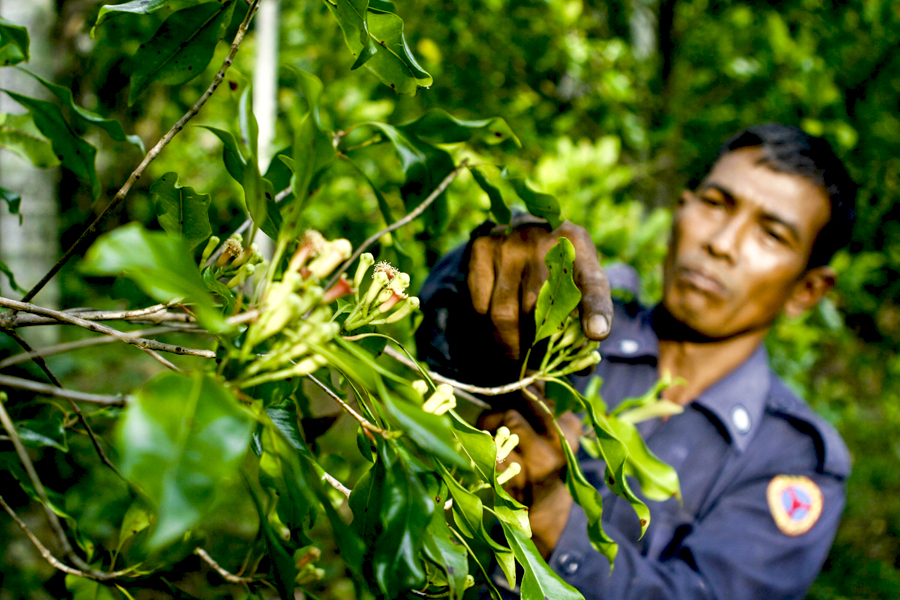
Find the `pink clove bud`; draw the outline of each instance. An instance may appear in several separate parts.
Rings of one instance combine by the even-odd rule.
[[[337,282],[323,294],[322,302],[326,304],[330,303],[339,298],[354,293],[354,289],[351,282],[347,279],[346,275],[342,274],[338,282]]]

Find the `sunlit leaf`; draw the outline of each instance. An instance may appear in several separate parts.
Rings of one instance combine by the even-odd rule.
[[[500,224],[509,224],[513,215],[502,196],[501,192],[488,179],[482,169],[478,168],[469,168],[473,178],[479,186],[488,196],[491,206],[491,212],[495,220]]]
[[[15,24],[0,17],[0,66],[5,66],[12,65],[29,60],[29,36],[26,27]]]
[[[569,315],[578,305],[581,299],[581,293],[573,279],[575,252],[573,245],[567,238],[560,238],[558,243],[546,253],[545,262],[549,272],[548,278],[541,287],[535,309],[536,336],[533,341],[537,342],[555,333],[562,331]]]
[[[618,439],[624,443],[628,450],[627,474],[635,477],[639,482],[642,492],[648,499],[656,501],[665,501],[672,497],[680,497],[680,487],[677,473],[673,468],[656,457],[647,447],[643,439],[633,424],[624,422],[617,419],[610,419],[609,423],[613,428]]]
[[[468,142],[475,139],[491,145],[496,145],[508,140],[512,141],[517,147],[522,146],[505,119],[498,117],[476,120],[468,120],[460,119],[439,108],[431,108],[423,116],[411,122],[404,124],[403,128],[422,139],[435,143],[446,144]]]
[[[211,198],[208,194],[199,194],[190,187],[177,186],[178,174],[170,171],[164,175],[150,187],[150,201],[156,204],[159,223],[166,232],[184,239],[192,250],[212,234],[209,220],[209,209]]]
[[[213,2],[189,7],[172,14],[162,25],[148,42],[142,44],[132,59],[133,68],[129,98],[129,105],[133,104],[136,98],[144,92],[151,83],[161,83],[165,85],[181,85],[202,73],[212,58],[216,45],[229,21],[235,4],[234,0],[229,0],[223,3]]]
[[[547,220],[553,229],[559,227],[563,220],[561,213],[561,208],[558,200],[552,195],[535,191],[530,187],[524,178],[511,176],[508,172],[504,171],[504,178],[508,180],[519,197],[525,204],[530,214]]]
[[[49,140],[41,135],[34,123],[30,113],[18,115],[0,113],[0,147],[8,150],[31,162],[36,168],[49,168],[59,165],[60,161],[54,152]]]
[[[249,445],[252,419],[239,405],[232,393],[216,380],[199,372],[189,376],[168,371],[156,377],[139,389],[135,400],[127,408],[118,437],[121,454],[121,473],[140,488],[158,511],[157,523],[148,544],[156,549],[171,542],[198,523],[209,509],[217,488],[224,480],[235,475]]]
[[[134,501],[126,512],[123,518],[119,531],[118,540],[115,552],[120,553],[126,543],[140,533],[148,529],[151,524],[151,515],[143,505],[141,501]]]
[[[504,533],[517,560],[522,566],[524,570],[521,586],[521,600],[583,600],[583,596],[554,572],[550,568],[543,559],[531,539],[527,537],[519,530],[501,522]]]
[[[196,305],[198,320],[212,331],[219,332],[230,329],[212,302],[189,247],[182,239],[172,237],[163,232],[148,232],[137,223],[132,223],[101,236],[87,251],[82,266],[84,272],[97,275],[125,276],[133,280],[146,293],[158,301],[166,302],[176,298],[183,298],[184,302]]]
[[[118,13],[145,14],[150,14],[159,10],[166,8],[174,12],[189,7],[206,2],[221,2],[221,0],[134,0],[120,4],[102,6],[99,12],[95,23],[91,30],[91,37],[94,37],[96,28],[108,19]]]
[[[223,143],[223,159],[226,170],[233,179],[242,185],[243,182],[243,173],[247,160],[242,153],[233,134],[224,130],[210,126],[201,125],[199,126],[210,131],[216,135]]]
[[[66,588],[72,595],[72,600],[119,600],[119,596],[113,593],[110,586],[91,579],[76,576],[68,573],[65,577],[65,584]]]

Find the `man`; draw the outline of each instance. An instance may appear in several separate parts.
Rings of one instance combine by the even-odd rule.
[[[748,128],[727,142],[696,192],[684,191],[675,210],[661,305],[652,310],[609,302],[609,285],[599,269],[587,233],[569,224],[554,233],[539,225],[518,226],[509,236],[477,230],[472,243],[442,260],[422,291],[426,319],[418,333],[420,350],[437,370],[459,379],[490,385],[508,380],[529,340],[529,317],[543,276],[541,257],[560,234],[576,246],[576,281],[583,291],[582,322],[588,337],[605,340],[600,348],[603,359],[594,372],[603,378],[602,397],[611,406],[647,391],[664,372],[687,382],[667,389],[662,396],[685,407],[682,414],[639,425],[650,450],[678,471],[684,501],[648,502],[652,519],[644,537],[631,507],[602,487],[603,466],[581,454],[584,471],[604,496],[604,528],[621,546],[611,575],[608,561],[589,545],[584,513],[572,500],[559,477],[565,463],[552,429],[523,398],[483,418],[484,427],[508,426],[522,438],[515,458],[524,468],[511,483],[529,505],[534,541],[555,571],[589,599],[654,598],[752,599],[802,598],[820,570],[839,524],[850,467],[848,453],[838,434],[790,391],[770,369],[762,342],[779,314],[798,315],[815,305],[834,285],[835,273],[827,264],[835,250],[847,243],[852,225],[855,186],[827,143],[789,126],[770,124]],[[560,422],[569,433],[578,433],[578,418],[566,414]]]

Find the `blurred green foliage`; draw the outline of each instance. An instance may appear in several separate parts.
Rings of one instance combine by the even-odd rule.
[[[696,0],[543,0],[497,0],[398,2],[412,51],[435,82],[415,96],[399,96],[363,69],[355,70],[340,29],[322,2],[281,1],[281,61],[316,74],[325,82],[319,113],[325,127],[338,130],[368,119],[396,124],[438,106],[462,118],[504,117],[523,144],[504,160],[562,200],[565,217],[588,226],[605,260],[631,263],[643,275],[643,300],[657,299],[671,202],[683,186],[695,184],[708,168],[722,139],[748,124],[772,120],[795,124],[830,139],[860,185],[858,220],[851,248],[834,259],[840,284],[828,302],[799,320],[780,322],[768,340],[773,362],[793,387],[841,431],[855,459],[845,517],[833,549],[809,597],[823,599],[900,597],[900,448],[895,431],[900,422],[900,361],[895,350],[900,339],[900,224],[897,219],[900,200],[900,5],[890,0],[786,0],[778,3]],[[197,99],[228,50],[221,43],[203,75],[175,89],[153,84],[133,106],[127,107],[129,60],[168,14],[164,9],[149,20],[120,14],[88,37],[101,0],[58,0],[57,52],[61,67],[56,82],[72,89],[79,104],[123,123],[150,145]],[[221,169],[221,142],[208,130],[191,126],[160,156],[130,196],[120,221],[137,220],[157,228],[149,186],[167,172],[177,172],[181,184],[212,197],[212,231],[231,231],[244,220],[241,188]],[[398,232],[380,248],[412,275],[415,289],[439,254],[466,240],[467,232],[488,216],[489,199],[465,172],[451,188],[447,199],[453,218],[439,238],[430,240],[419,223]],[[306,215],[308,225],[360,241],[384,225],[372,188],[347,164],[339,164],[320,187]],[[66,488],[65,509],[78,512],[81,498],[101,490],[109,512],[81,519],[91,535],[113,538],[108,514],[125,515],[127,491],[104,471],[80,471],[76,458],[92,452],[84,437],[72,436],[69,455],[45,448],[39,460],[55,465]],[[64,583],[44,566],[22,563],[28,552],[17,542],[0,551],[4,597],[65,595]],[[55,359],[51,367],[90,386],[91,373],[103,372],[106,386],[134,387],[150,376],[117,350]],[[354,158],[397,214],[401,214],[403,174],[391,152],[380,143],[357,150]],[[63,273],[65,305],[110,305],[110,298],[139,297],[129,284],[79,279],[69,267]],[[60,186],[64,247],[73,241],[95,209],[92,195],[67,171]],[[120,144],[100,153],[101,199],[110,199],[140,158],[134,146]],[[229,129],[233,126],[223,118],[238,99],[225,85],[193,123]],[[340,599],[354,594],[347,574],[327,570],[320,596]],[[245,519],[256,518],[225,501],[217,517],[234,523],[236,535],[249,535]],[[319,441],[325,454],[334,453],[334,473],[352,473],[355,466],[341,463],[333,431]],[[234,66],[238,72],[252,74],[254,39],[251,35]],[[491,164],[496,155],[450,145],[451,155]],[[281,71],[281,111],[295,101],[291,72]],[[224,555],[243,553],[222,539],[207,545]],[[368,143],[373,133],[361,127],[347,134],[357,144]],[[275,150],[290,145],[289,131],[277,131]],[[15,350],[11,341],[0,336],[0,356]],[[4,538],[15,537],[11,522],[3,520]]]

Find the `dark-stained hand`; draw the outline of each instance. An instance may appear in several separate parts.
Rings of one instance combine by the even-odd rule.
[[[504,469],[513,463],[519,463],[521,471],[504,485],[514,498],[530,507],[529,515],[532,531],[532,538],[543,556],[548,557],[564,529],[571,508],[572,500],[561,476],[566,460],[552,416],[534,399],[523,397],[519,403],[520,409],[486,414],[481,418],[481,426],[492,432],[504,425],[520,438],[518,444],[499,468]],[[573,453],[578,447],[578,440],[582,427],[580,418],[568,411],[557,420]]]
[[[603,340],[609,335],[613,311],[608,280],[599,263],[597,252],[589,233],[583,228],[567,221],[552,232],[544,221],[530,216],[523,216],[513,220],[514,229],[507,235],[505,226],[496,227],[490,235],[478,238],[472,244],[467,281],[473,307],[480,314],[489,316],[495,328],[495,336],[514,361],[530,346],[534,328],[523,317],[532,314],[542,285],[549,275],[543,259],[548,251],[562,237],[569,239],[575,249],[574,280],[582,293],[581,308],[582,327],[587,337],[596,340]]]

